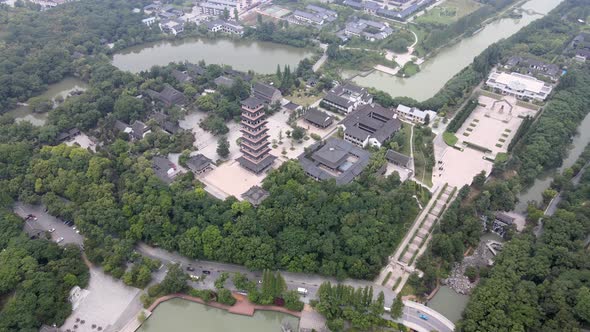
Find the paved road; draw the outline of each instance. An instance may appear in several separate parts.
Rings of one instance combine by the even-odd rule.
[[[196,271],[186,273],[201,275],[203,270],[211,272],[203,281],[190,283],[192,287],[203,289],[214,289],[214,282],[222,272],[234,273],[238,272],[243,273],[251,280],[261,280],[262,272],[253,272],[244,267],[239,265],[200,260],[191,260],[176,253],[172,253],[162,249],[151,247],[141,242],[136,248],[138,252],[149,257],[160,260],[163,264],[174,263],[179,263],[185,268],[190,265]],[[404,314],[402,323],[408,323],[419,331],[428,332],[435,330],[443,332],[452,332],[455,326],[440,314],[429,308],[415,302],[405,301]],[[285,279],[288,289],[293,290],[302,287],[308,289],[308,295],[301,300],[307,304],[313,299],[317,299],[317,292],[320,285],[324,282],[329,281],[333,283],[338,283],[337,279],[316,275],[280,271]],[[388,306],[392,303],[396,295],[392,290],[369,281],[349,279],[340,282],[354,287],[361,287],[372,286],[376,297],[380,291],[384,292],[385,302]],[[165,275],[164,267],[153,279],[162,280]],[[420,313],[426,314],[430,319],[424,320],[418,317]],[[235,289],[230,279],[226,285],[230,289]],[[383,318],[391,319],[387,315]]]
[[[192,266],[196,271],[186,273],[202,276],[203,270],[211,272],[202,281],[190,283],[192,287],[203,289],[213,289],[215,281],[222,272],[234,273],[239,272],[246,274],[250,280],[262,280],[262,272],[253,272],[242,266],[201,260],[191,260],[176,253],[172,253],[162,249],[151,247],[141,242],[136,249],[141,254],[158,260],[165,264],[178,263],[185,267]],[[64,238],[60,245],[71,243],[83,245],[83,237],[71,227],[67,226],[58,218],[52,216],[45,212],[43,206],[33,206],[17,203],[13,211],[22,217],[32,214],[38,218],[37,222],[44,229],[48,230],[52,228],[57,229],[51,234],[54,240],[60,237]],[[450,332],[454,330],[445,324],[446,318],[429,308],[421,306],[421,312],[426,313],[429,317],[428,321],[423,320],[418,317],[417,310],[412,307],[422,305],[407,300],[402,323],[406,323],[421,332],[430,332],[434,326],[436,330],[443,332]],[[333,283],[339,283],[336,279],[317,275],[286,272],[281,272],[286,281],[288,289],[293,290],[302,287],[308,289],[308,295],[301,300],[306,303],[317,298],[318,287],[324,282],[329,281]],[[386,305],[390,306],[396,296],[392,290],[370,281],[349,279],[340,282],[357,288],[362,287],[373,286],[375,298],[380,291],[384,292]],[[138,295],[135,297],[127,309],[122,312],[114,325],[118,328],[124,326],[129,319],[135,319],[134,311],[138,311],[140,307]],[[153,273],[152,285],[162,281],[167,273],[165,266]],[[235,289],[230,277],[226,286],[230,289]]]

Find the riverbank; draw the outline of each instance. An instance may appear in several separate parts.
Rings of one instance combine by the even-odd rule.
[[[264,311],[273,311],[291,315],[298,318],[301,318],[301,312],[292,311],[283,307],[266,305],[259,305],[251,303],[245,296],[232,292],[232,296],[236,299],[236,303],[232,306],[227,305],[212,301],[206,302],[200,298],[180,293],[167,295],[156,299],[147,310],[151,313],[161,304],[172,299],[179,298],[184,300],[202,304],[219,309],[228,311],[229,313],[247,316],[253,316],[257,310]]]

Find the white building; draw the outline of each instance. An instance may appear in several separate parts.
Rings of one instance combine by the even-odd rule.
[[[239,35],[243,35],[244,31],[244,27],[236,23],[225,21],[219,19],[207,23],[207,27],[209,31],[214,32],[221,32],[231,34]]]
[[[184,22],[183,22],[179,20],[164,20],[159,23],[159,26],[162,31],[168,33],[175,35],[177,35],[183,32],[184,30]]]
[[[400,104],[399,104],[395,111],[399,116],[409,121],[417,123],[424,124],[428,115],[429,121],[433,120],[436,115],[436,112],[429,110],[423,111],[415,107],[410,107]]]
[[[225,9],[229,12],[230,16],[234,16],[234,11],[236,8],[239,13],[243,9],[247,7],[247,1],[243,0],[207,0],[199,4],[202,13],[207,15],[218,16],[223,14]]]
[[[544,101],[551,92],[552,90],[552,86],[531,76],[525,75],[518,73],[509,73],[493,71],[486,82],[486,85],[503,94],[514,96],[520,99]]]
[[[142,23],[148,26],[150,26],[157,22],[157,18],[155,17],[150,17],[145,19],[144,20],[143,18]]]

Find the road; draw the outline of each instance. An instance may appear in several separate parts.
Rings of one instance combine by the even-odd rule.
[[[235,273],[243,273],[251,280],[262,280],[262,272],[252,272],[243,266],[202,260],[191,260],[176,253],[172,253],[159,248],[154,248],[143,243],[139,243],[135,249],[141,254],[160,261],[165,265],[172,263],[179,263],[185,268],[191,265],[196,271],[186,273],[202,276],[204,270],[211,272],[203,280],[196,282],[191,282],[192,287],[200,289],[215,289],[214,282],[222,272]],[[348,279],[340,282],[334,278],[325,277],[317,275],[309,274],[286,272],[281,271],[289,290],[295,290],[301,287],[308,289],[308,295],[302,298],[303,302],[308,303],[313,299],[317,299],[317,292],[321,284],[325,282],[340,283],[357,288],[371,286],[374,290],[375,297],[383,290],[386,305],[390,306],[397,294],[388,287],[384,287],[371,281]],[[454,330],[454,325],[439,313],[418,303],[410,301],[404,301],[405,305],[401,323],[406,324],[421,332],[430,332],[434,329],[443,332],[450,332]],[[60,245],[72,243],[82,246],[84,238],[71,227],[65,225],[61,219],[52,216],[45,212],[43,206],[31,206],[26,204],[16,203],[14,210],[18,215],[24,218],[29,214],[33,214],[38,218],[37,222],[45,230],[56,228],[51,237],[55,240],[60,237],[64,238]],[[119,328],[126,325],[128,321],[135,318],[141,309],[138,294],[121,313],[113,327]],[[150,284],[160,283],[167,273],[167,268],[163,267],[152,274],[153,279]],[[225,287],[236,290],[230,278]],[[424,320],[417,317],[421,313],[427,315],[429,320]],[[391,319],[387,314],[384,318]]]
[[[140,254],[159,260],[164,264],[175,263],[181,264],[184,268],[191,266],[196,270],[189,273],[201,276],[204,270],[211,272],[203,281],[191,282],[191,287],[202,289],[213,289],[215,281],[222,272],[235,273],[243,273],[251,280],[261,280],[262,272],[253,272],[244,267],[239,265],[200,260],[191,260],[176,253],[172,253],[162,249],[152,247],[140,242],[136,248]],[[411,301],[405,301],[404,311],[401,323],[409,325],[421,332],[429,332],[433,330],[444,332],[450,332],[454,330],[454,324],[443,316],[432,309]],[[334,283],[339,283],[337,279],[316,275],[281,271],[289,290],[295,290],[300,287],[308,289],[308,295],[301,299],[307,304],[312,300],[317,298],[317,292],[321,284],[328,281]],[[392,290],[369,281],[349,279],[339,282],[357,288],[362,287],[373,286],[375,298],[381,290],[384,294],[386,306],[391,304],[396,296]],[[154,278],[158,281],[164,278],[166,270],[162,269]],[[236,289],[230,279],[226,285],[230,289]],[[424,320],[418,317],[421,313],[427,316],[429,320]],[[387,319],[391,317],[383,316]]]
[[[323,64],[324,64],[328,57],[327,53],[327,44],[320,44],[320,46],[323,50],[324,52],[321,58],[313,65],[312,70],[313,72],[317,72]]]

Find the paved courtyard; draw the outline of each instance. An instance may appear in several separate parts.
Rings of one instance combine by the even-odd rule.
[[[97,268],[93,268],[89,271],[91,275],[89,284],[85,292],[85,296],[82,297],[76,307],[66,321],[60,328],[61,331],[72,331],[83,332],[90,331],[95,332],[100,327],[102,331],[111,331],[110,326],[114,325],[119,317],[137,296],[140,290],[135,288],[124,285],[120,280],[117,280],[107,275]]]
[[[493,164],[492,162],[484,159],[485,153],[470,148],[466,148],[462,151],[449,147],[445,145],[441,158],[436,158],[436,162],[433,174],[433,182],[435,188],[443,185],[447,183],[451,186],[460,188],[466,184],[470,184],[475,176],[483,170],[488,176],[491,171]],[[435,153],[436,155],[437,144],[435,144]]]
[[[498,100],[485,96],[480,96],[478,100],[480,105],[475,109],[457,132],[457,136],[460,144],[467,142],[489,150],[491,159],[495,157],[497,153],[506,152],[510,141],[512,140],[523,120],[527,115],[534,116],[537,111],[526,108],[517,105],[517,100],[513,97],[505,96],[502,100]]]
[[[94,152],[96,152],[96,145],[85,133],[81,133],[75,137],[71,140],[66,142],[65,144],[69,146],[73,146],[76,143],[81,147],[85,149],[90,149]]]

